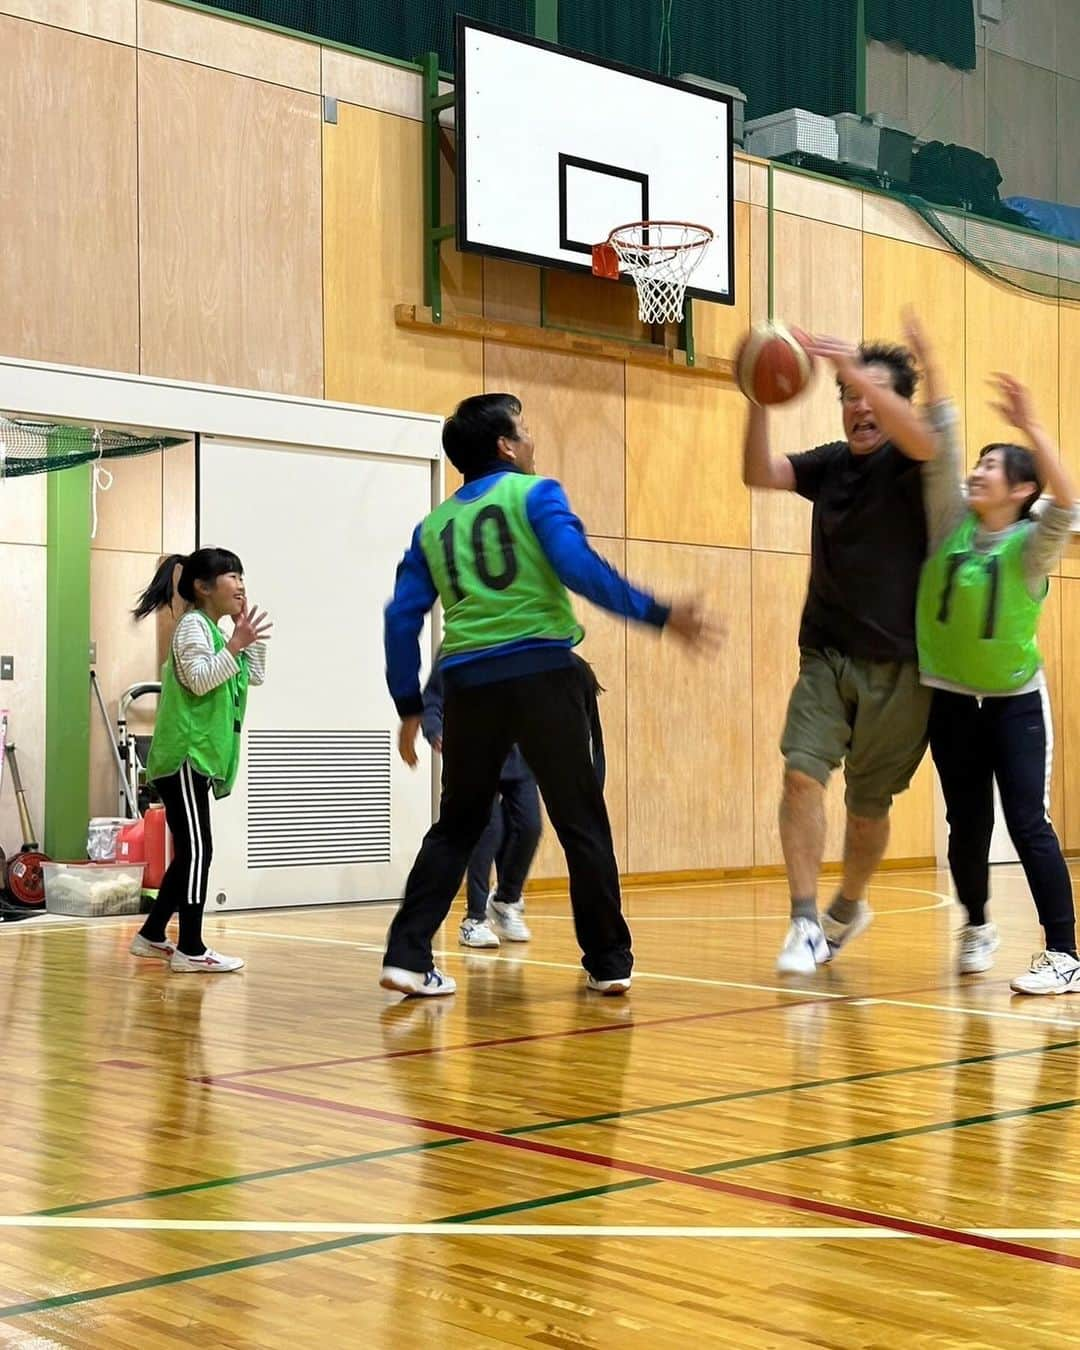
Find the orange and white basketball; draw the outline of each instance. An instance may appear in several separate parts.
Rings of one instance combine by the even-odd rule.
[[[735,375],[740,388],[747,398],[759,405],[778,405],[793,399],[807,386],[814,369],[813,359],[798,336],[782,324],[774,322],[759,322],[752,327],[740,345],[735,358]]]

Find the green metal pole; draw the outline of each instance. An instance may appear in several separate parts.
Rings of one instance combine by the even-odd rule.
[[[687,366],[694,366],[696,358],[695,349],[693,307],[693,298],[688,296],[684,303],[684,316],[680,328],[680,338],[682,347],[686,355]]]
[[[534,34],[537,38],[555,43],[559,41],[559,24],[558,17],[559,5],[558,0],[535,0]]]
[[[855,68],[855,111],[862,116],[867,110],[867,46],[865,0],[856,0]]]
[[[440,324],[442,319],[442,296],[440,266],[440,242],[435,235],[441,223],[441,195],[438,111],[435,106],[439,101],[439,76],[438,53],[429,52],[419,58],[422,70],[424,119],[423,124],[423,173],[424,197],[423,204],[424,226],[424,303],[431,309],[433,320]]]
[[[85,856],[87,823],[89,814],[90,728],[89,656],[90,652],[90,466],[85,465],[47,474],[47,513],[45,810],[43,846],[52,857],[77,859]]]

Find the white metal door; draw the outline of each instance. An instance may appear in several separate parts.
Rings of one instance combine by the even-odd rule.
[[[395,753],[398,720],[385,686],[381,612],[393,586],[395,568],[416,524],[431,508],[433,462],[203,438],[199,464],[199,543],[233,549],[244,562],[250,600],[268,610],[276,626],[269,646],[267,683],[249,694],[241,772],[234,794],[214,807],[215,850],[210,885],[211,907],[246,908],[381,899],[399,895],[421,836],[431,822],[432,783],[427,761],[412,773]]]

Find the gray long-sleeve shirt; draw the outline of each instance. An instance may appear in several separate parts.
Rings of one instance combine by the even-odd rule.
[[[927,413],[938,447],[936,457],[923,463],[922,474],[929,554],[935,553],[955,530],[970,510],[963,484],[964,456],[959,434],[959,418],[955,404],[949,399],[930,405]],[[1036,517],[1022,519],[1000,531],[977,530],[972,544],[976,551],[988,551],[1016,531],[1025,531],[1027,536],[1023,556],[1027,584],[1033,599],[1042,598],[1049,572],[1063,553],[1070,534],[1075,509],[1051,501],[1044,504]],[[1041,668],[1028,683],[1006,695],[991,695],[983,691],[924,676],[922,682],[936,687],[980,697],[1009,696],[1031,692],[1045,686],[1045,678]]]

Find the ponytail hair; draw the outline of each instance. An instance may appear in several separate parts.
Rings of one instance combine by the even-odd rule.
[[[243,574],[243,565],[238,556],[230,551],[212,547],[198,549],[190,555],[171,554],[160,564],[148,586],[142,593],[133,611],[134,619],[139,620],[159,610],[171,607],[174,595],[173,579],[178,565],[182,569],[175,590],[188,604],[197,604],[196,582],[213,583],[218,577],[230,573]]]

